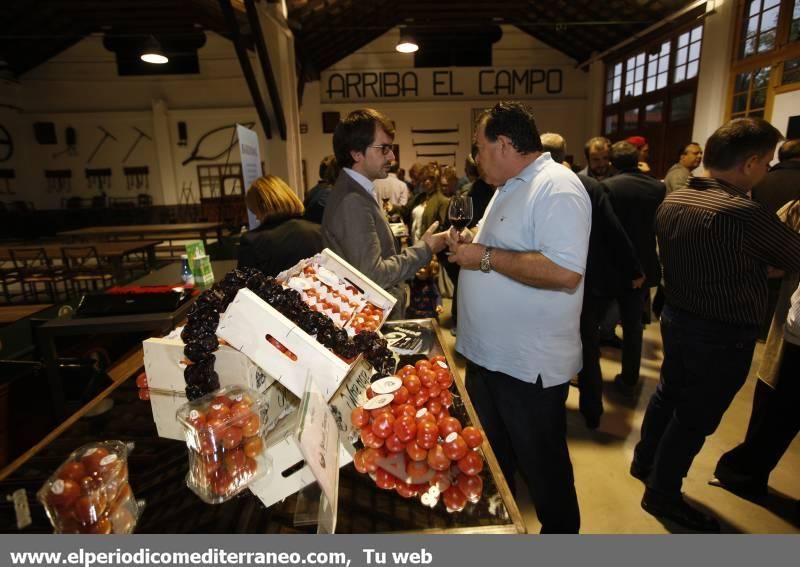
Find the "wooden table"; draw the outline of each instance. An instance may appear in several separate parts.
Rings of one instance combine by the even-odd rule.
[[[4,325],[14,323],[22,319],[26,318],[52,306],[52,304],[30,304],[26,305],[10,305],[0,307],[0,324]]]
[[[59,237],[79,239],[105,238],[115,240],[124,240],[152,238],[158,238],[162,240],[185,239],[201,239],[207,247],[209,234],[215,235],[218,240],[222,237],[223,222],[202,222],[200,223],[154,224],[142,225],[102,226],[87,227],[80,229],[65,231],[57,233]]]
[[[119,281],[124,278],[123,259],[130,254],[143,251],[147,253],[147,267],[151,269],[155,267],[156,259],[155,247],[163,241],[158,240],[111,241],[95,241],[81,242],[79,246],[94,246],[99,257],[106,258],[111,265],[115,280]],[[71,246],[79,245],[73,242],[56,241],[39,244],[25,244],[0,246],[0,261],[11,261],[10,249],[34,249],[43,248],[51,259],[60,258],[62,254],[62,247]]]

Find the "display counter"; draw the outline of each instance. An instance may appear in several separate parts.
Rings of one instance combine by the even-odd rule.
[[[115,383],[40,443],[0,473],[0,529],[6,533],[51,533],[52,528],[35,494],[48,477],[74,449],[89,442],[114,439],[134,445],[129,457],[130,484],[137,498],[145,503],[135,531],[139,533],[315,533],[315,525],[295,526],[296,494],[268,508],[248,490],[224,504],[210,505],[203,502],[184,484],[188,468],[186,445],[181,442],[157,437],[149,402],[139,399],[134,377],[142,367],[142,351],[137,349],[112,369]],[[449,513],[443,506],[426,507],[417,499],[405,499],[393,491],[380,490],[369,476],[357,472],[351,462],[340,470],[337,533],[423,532],[428,533],[525,533],[524,523],[487,442],[481,448],[487,463],[482,472],[483,496],[477,503],[469,504],[460,512]],[[479,424],[458,372],[443,344],[441,330],[434,321],[424,321],[434,339],[430,354],[444,354],[455,376],[453,415],[465,424]],[[98,417],[80,417],[107,397],[113,401],[113,408]],[[30,513],[30,524],[18,530],[18,521],[25,523],[25,507]]]

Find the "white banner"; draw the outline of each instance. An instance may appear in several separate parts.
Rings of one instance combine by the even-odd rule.
[[[237,123],[236,128],[237,136],[239,143],[240,155],[245,194],[247,190],[254,181],[263,175],[261,164],[259,144],[257,132]],[[257,227],[259,223],[254,214],[248,208],[248,223],[251,230]]]

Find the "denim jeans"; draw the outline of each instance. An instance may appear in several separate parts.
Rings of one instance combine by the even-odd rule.
[[[527,481],[532,500],[542,525],[542,533],[577,533],[580,526],[580,517],[572,467],[567,446],[565,404],[569,388],[568,383],[544,389],[541,378],[535,384],[522,381],[503,373],[492,371],[467,361],[466,387],[487,438],[510,488],[514,493],[514,474],[518,466]]]
[[[653,469],[647,483],[649,488],[664,494],[679,495],[683,481],[695,457],[703,446],[706,437],[715,431],[728,407],[746,380],[751,363],[758,326],[740,326],[704,319],[693,314],[675,309],[667,305],[662,312],[661,325],[664,353],[660,382],[648,405],[642,426],[641,440],[636,446],[634,459],[640,466]]]

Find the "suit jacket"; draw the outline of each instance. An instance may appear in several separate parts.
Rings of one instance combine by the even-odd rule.
[[[635,169],[625,170],[601,182],[608,191],[613,208],[620,222],[634,246],[637,256],[646,276],[645,286],[652,287],[658,285],[661,278],[661,268],[656,249],[655,224],[656,211],[664,199],[666,191],[663,183]]]
[[[383,211],[373,197],[343,170],[330,193],[323,217],[321,227],[324,244],[351,264],[368,278],[396,297],[398,301],[390,317],[402,318],[405,311],[405,281],[413,278],[418,269],[430,262],[432,255],[430,248],[423,242],[418,242],[400,252]]]
[[[320,252],[323,248],[323,243],[319,225],[300,218],[293,218],[267,224],[262,223],[259,227],[244,234],[241,239],[238,256],[238,267],[253,267],[258,269],[268,276],[275,276],[282,271],[291,267],[301,260],[312,256]]]
[[[613,296],[621,289],[629,289],[632,281],[643,273],[634,247],[616,215],[604,186],[593,178],[578,173],[580,180],[588,193],[592,203],[592,222],[585,275],[585,293],[600,296]]]
[[[781,162],[775,165],[758,185],[754,187],[752,192],[753,200],[760,203],[772,212],[776,213],[784,205],[790,201],[800,198],[800,160],[793,159]]]

